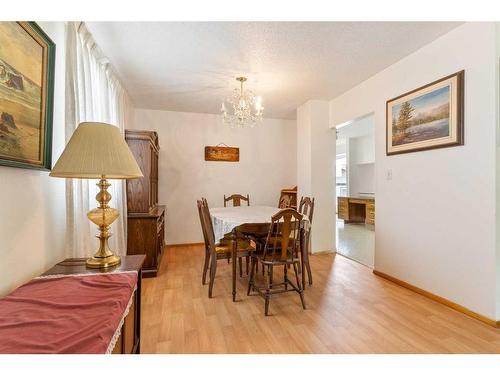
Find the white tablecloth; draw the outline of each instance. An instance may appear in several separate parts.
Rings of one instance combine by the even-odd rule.
[[[245,223],[270,223],[273,215],[280,211],[280,209],[276,207],[264,206],[241,206],[237,207],[210,208],[210,213],[214,229],[215,239],[218,243],[224,236],[224,234],[231,232],[236,227]]]

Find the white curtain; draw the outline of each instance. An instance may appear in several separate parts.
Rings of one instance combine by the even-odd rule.
[[[131,116],[131,102],[126,92],[120,83],[109,62],[94,41],[90,33],[83,22],[68,22],[66,28],[66,104],[65,125],[66,143],[80,122],[91,121],[108,123],[119,127],[122,132],[128,127]],[[96,207],[97,203],[95,196],[99,190],[96,186],[97,180],[68,179],[66,183],[67,218],[66,251],[68,257],[88,257],[94,254],[98,247],[98,240],[94,237],[97,233],[97,227],[89,221],[86,215],[88,211]],[[111,249],[118,255],[126,255],[126,191],[125,182],[121,180],[109,180],[112,185],[108,190],[112,194],[111,206],[119,210],[120,216],[111,226],[112,236],[109,241]]]

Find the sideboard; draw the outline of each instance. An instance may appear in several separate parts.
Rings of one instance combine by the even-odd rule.
[[[375,224],[375,199],[368,197],[337,197],[338,201],[338,218],[344,220],[345,223],[363,223],[373,225]]]

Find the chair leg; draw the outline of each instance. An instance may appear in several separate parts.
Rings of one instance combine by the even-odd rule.
[[[266,295],[265,300],[265,316],[268,316],[269,308],[269,301],[270,303],[269,295]]]
[[[260,244],[259,246],[258,242],[256,242],[255,245],[257,253],[261,252],[260,251]],[[257,261],[256,266],[255,272],[258,272],[258,263]]]
[[[266,284],[265,303],[265,316],[268,316],[269,309],[270,295],[270,286],[271,288],[270,281],[271,273],[269,272],[267,272],[266,277]]]
[[[256,259],[253,257],[251,257],[251,269],[250,273],[248,286],[247,295],[250,295],[250,293],[253,287],[254,281],[255,269],[257,265]]]
[[[249,273],[249,266],[250,258],[248,255],[246,258],[246,274],[248,277]]]
[[[238,257],[239,269],[239,275],[241,279],[242,277],[242,257]]]
[[[306,306],[304,298],[304,292],[299,280],[297,268],[297,264],[295,263],[293,263],[294,271],[296,279],[298,290],[299,288],[299,293],[303,309],[306,309]]]
[[[206,283],[206,277],[209,266],[209,261],[210,257],[209,250],[207,247],[205,250],[205,256],[203,269],[202,280],[202,285],[205,285]]]
[[[310,238],[310,231],[307,236],[306,244],[304,254],[304,258],[306,270],[307,270],[309,285],[312,285],[313,281],[312,280],[312,273],[309,260],[309,256]]]
[[[309,285],[311,285],[313,284],[312,277],[312,273],[309,261],[309,258],[307,258],[306,267],[307,272],[308,276]]]
[[[216,273],[217,263],[217,255],[214,253],[211,258],[210,272],[209,289],[208,294],[210,299],[211,297],[212,299],[212,294],[215,277]]]
[[[274,267],[272,266],[270,266],[269,271],[270,289],[274,288],[273,287],[273,273]]]
[[[302,284],[302,289],[305,290],[305,284],[306,272],[305,268],[306,258],[305,252],[303,255],[302,253],[302,258],[299,267],[300,269],[299,274],[301,274]],[[302,252],[305,249],[301,249]]]
[[[289,264],[284,266],[284,284],[285,290],[288,290],[288,277],[287,275],[288,269],[290,265]]]

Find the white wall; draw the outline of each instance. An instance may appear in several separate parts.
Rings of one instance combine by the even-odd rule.
[[[496,128],[496,70],[495,25],[491,23],[467,23],[457,28],[331,101],[330,114],[334,125],[373,111],[375,117],[376,185],[377,196],[375,269],[448,299],[495,320],[498,316],[496,310],[496,253],[495,216],[496,188],[495,184]],[[385,155],[385,102],[389,99],[465,68],[465,146],[390,156]],[[392,180],[385,179],[387,170],[392,170]]]
[[[63,179],[50,178],[46,172],[0,166],[0,296],[4,295],[16,287],[41,273],[59,261],[65,258],[64,249],[65,223],[65,183]],[[40,22],[39,24],[54,42],[56,46],[54,109],[52,156],[53,161],[57,160],[64,147],[64,69],[65,65],[64,48],[64,23]]]
[[[297,109],[297,138],[298,142],[297,153],[297,166],[298,196],[310,196],[315,198],[315,203],[312,234],[311,235],[311,252],[328,252],[335,251],[335,179],[336,141],[335,132],[329,128],[329,105],[327,101],[317,100],[310,100]]]
[[[499,216],[500,209],[500,136],[500,77],[500,22],[495,23],[496,31],[496,81],[496,100],[497,134],[496,141],[497,139],[496,156],[496,214],[496,276],[497,274],[496,283],[496,299],[497,321],[500,321],[500,214]]]
[[[298,196],[312,196],[311,173],[312,168],[311,149],[311,109],[309,105],[303,105],[297,109],[297,178]]]
[[[337,130],[338,138],[351,138],[372,135],[374,134],[374,123],[373,114],[370,113],[358,118],[350,120],[342,124],[336,124]]]
[[[346,154],[347,150],[347,144],[346,139],[337,139],[336,144],[336,155],[339,155]]]
[[[277,206],[281,189],[296,186],[296,134],[295,121],[264,119],[262,123],[253,128],[232,129],[222,124],[221,119],[218,115],[136,109],[134,128],[158,131],[160,143],[159,180],[159,202],[167,206],[166,240],[168,244],[201,242],[203,239],[196,206],[196,200],[206,196],[211,207],[223,207],[223,196],[234,193],[249,194],[251,205],[268,205]],[[204,147],[216,145],[222,143],[240,148],[240,162],[208,162],[204,160]]]
[[[348,157],[349,166],[348,171],[348,178],[349,196],[357,196],[363,193],[375,193],[375,150],[374,135],[368,135],[363,137],[349,138],[348,140],[349,144],[348,149],[349,150]]]

